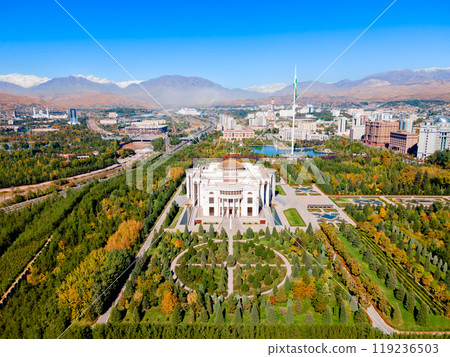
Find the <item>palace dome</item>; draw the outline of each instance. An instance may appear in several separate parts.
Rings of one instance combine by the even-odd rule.
[[[240,162],[233,158],[230,158],[223,161],[219,164],[219,167],[226,170],[233,170],[231,169],[238,170],[242,170],[244,167],[244,165]]]

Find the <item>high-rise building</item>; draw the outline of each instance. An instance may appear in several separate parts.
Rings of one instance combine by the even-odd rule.
[[[408,133],[412,133],[413,131],[413,121],[412,119],[408,117],[409,118],[401,118],[399,121],[399,131],[404,131]]]
[[[417,147],[418,138],[418,134],[404,131],[395,131],[390,133],[390,138],[389,149],[396,152],[404,153],[404,154],[408,153],[412,153],[416,151]]]
[[[69,108],[69,124],[71,125],[75,125],[79,124],[79,123],[77,119],[77,113],[76,109],[71,108],[70,110]]]
[[[341,117],[339,118],[338,127],[338,135],[347,135],[348,133],[348,125],[347,118],[345,117]]]
[[[430,120],[423,122],[420,127],[418,146],[418,150],[417,157],[423,159],[431,155],[436,151],[441,150],[450,149],[450,117],[443,116],[438,118],[434,121]]]
[[[387,147],[390,142],[390,136],[391,132],[398,130],[398,122],[380,121],[370,121],[366,123],[365,132],[363,142],[368,145],[378,147]]]

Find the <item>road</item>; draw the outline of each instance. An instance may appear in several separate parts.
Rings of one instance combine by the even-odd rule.
[[[158,219],[135,258],[142,257],[144,254],[151,246],[156,233],[159,231],[165,219],[174,199],[177,198],[181,190],[182,186],[181,184],[166,206],[164,210]],[[99,317],[95,324],[101,324],[106,323],[109,319],[111,312],[112,308],[117,304],[120,298],[124,292],[126,284],[125,282],[111,307],[103,314]]]
[[[114,134],[103,129],[98,126],[94,119],[89,119],[88,118],[87,123],[88,128],[92,130],[105,136],[110,136],[114,135]]]
[[[178,197],[181,191],[182,183],[169,201],[162,213],[160,215],[156,222],[136,256],[136,258],[142,257],[144,254],[150,247],[156,234],[160,229],[174,200]],[[99,317],[95,324],[101,324],[106,323],[109,319],[112,308],[117,304],[119,300],[125,289],[125,282],[111,307],[103,314]],[[178,151],[185,146],[190,144],[187,142],[183,142],[165,153],[159,157],[158,161],[162,160],[166,157],[171,155]]]

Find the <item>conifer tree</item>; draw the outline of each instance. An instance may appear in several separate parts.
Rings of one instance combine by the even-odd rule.
[[[110,318],[109,317],[109,322],[114,323],[120,322],[122,319],[121,313],[118,308],[117,306],[114,306],[111,311]]]
[[[287,275],[285,280],[284,287],[284,288],[286,292],[287,293],[290,289],[290,280],[288,276]]]
[[[349,323],[348,322],[348,316],[346,307],[344,303],[343,301],[340,307],[340,313],[339,315],[340,323],[345,324]]]
[[[431,264],[430,260],[431,252],[426,258],[425,264],[424,268],[426,272],[430,272],[430,264]]]
[[[392,319],[394,325],[396,326],[400,326],[402,323],[402,317],[400,309],[398,305],[399,304],[393,304],[393,308]]]
[[[141,315],[139,309],[136,307],[135,307],[132,314],[132,321],[135,323],[139,323],[141,320]]]
[[[222,309],[219,303],[219,307],[217,311],[216,309],[215,323],[216,324],[223,324],[225,322]]]
[[[307,227],[306,234],[310,236],[313,236],[314,232],[313,228],[312,227],[311,223],[309,223]]]
[[[259,312],[255,304],[253,304],[251,309],[250,318],[250,323],[254,325],[259,324],[260,320]]]
[[[240,305],[239,304],[235,311],[232,321],[232,324],[237,325],[242,323],[242,310]]]
[[[199,226],[198,230],[198,234],[203,237],[204,235],[204,229],[202,223],[200,223]]]
[[[276,324],[278,320],[278,318],[277,314],[271,304],[268,304],[266,307],[266,322],[269,324]]]
[[[215,237],[215,233],[214,228],[212,224],[210,224],[209,231],[208,235],[209,239],[214,239]]]
[[[394,294],[395,298],[401,302],[403,302],[406,294],[406,291],[403,285],[401,284],[400,283],[396,289],[395,288]]]
[[[207,311],[205,310],[207,309],[202,309],[200,312],[199,316],[200,322],[205,323],[207,323],[209,320],[209,316]]]
[[[286,324],[289,325],[294,323],[294,317],[292,303],[291,305],[287,307],[286,315],[285,320]]]
[[[350,308],[352,312],[356,312],[358,309],[358,303],[355,296],[352,296],[350,302]]]
[[[330,325],[332,321],[332,317],[331,310],[329,306],[326,306],[326,307],[323,313],[322,318],[322,323],[326,325]]]
[[[271,237],[269,229],[269,228],[267,225],[265,232],[265,239],[268,241],[270,241]]]
[[[309,325],[313,324],[314,322],[314,317],[311,311],[307,311],[305,319],[305,323]]]
[[[388,269],[385,263],[383,263],[379,268],[377,272],[377,275],[380,279],[385,280],[388,274]]]
[[[359,308],[355,313],[353,320],[354,320],[354,323],[358,325],[367,323],[368,321],[366,313],[363,309],[364,308]]]
[[[417,316],[417,321],[418,325],[423,326],[428,326],[430,323],[430,310],[428,306],[425,302],[420,303],[420,307]]]
[[[410,289],[407,295],[406,301],[405,302],[405,306],[406,310],[412,313],[414,313],[416,304],[416,301],[414,291],[411,289]]]
[[[171,316],[171,323],[175,325],[178,325],[182,320],[181,312],[179,307],[180,306],[176,305]]]
[[[396,272],[395,268],[392,268],[390,272],[389,277],[386,282],[386,286],[390,289],[393,290],[396,288],[398,283],[397,278]]]

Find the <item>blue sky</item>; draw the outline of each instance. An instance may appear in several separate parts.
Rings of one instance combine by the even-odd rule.
[[[318,0],[276,1],[134,1],[58,0],[135,78],[144,80],[167,74],[176,74],[204,77],[227,87],[240,87],[292,81],[293,66],[297,63],[299,80],[312,80],[390,4],[393,0],[360,1],[347,0],[323,1]],[[18,73],[52,77],[59,77],[74,74],[93,75],[118,81],[130,80],[128,76],[103,52],[53,0],[16,0],[2,2],[0,18],[0,74]],[[344,79],[357,79],[369,74],[402,68],[450,67],[450,1],[444,0],[436,1],[398,0],[380,19],[320,80],[329,82]]]

